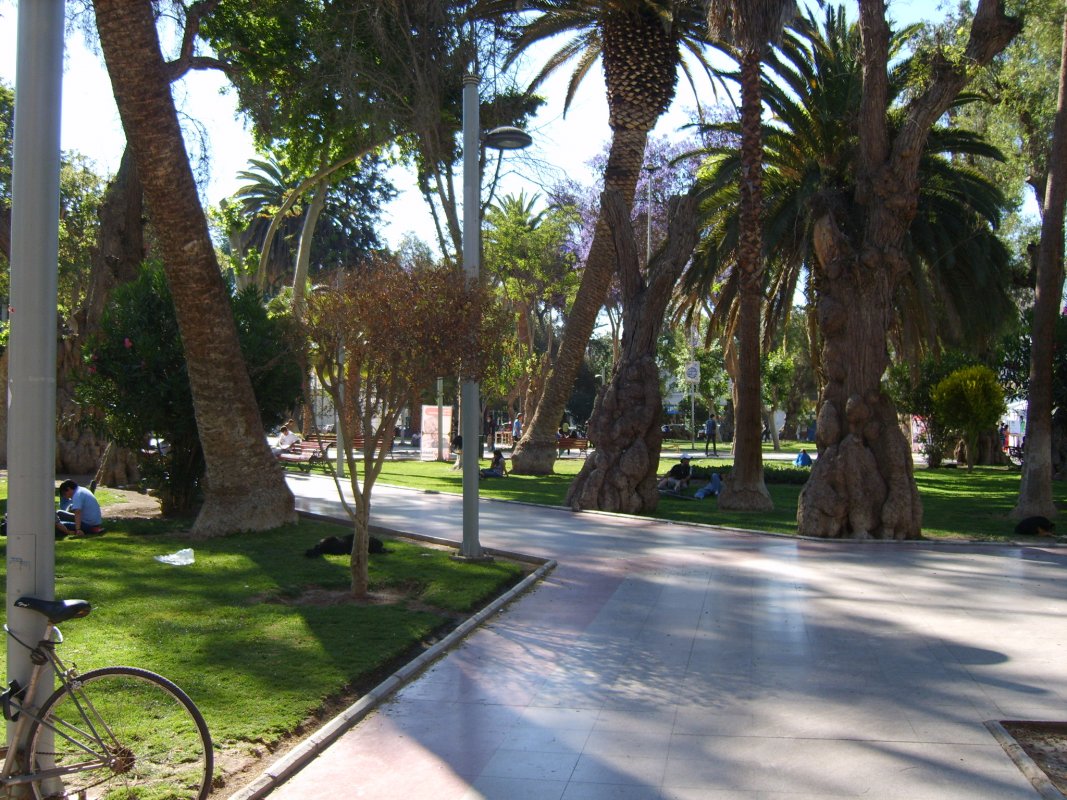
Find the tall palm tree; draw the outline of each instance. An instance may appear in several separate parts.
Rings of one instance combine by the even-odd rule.
[[[821,24],[811,15],[790,28],[763,84],[764,98],[775,119],[763,127],[765,183],[764,228],[768,272],[763,285],[769,296],[763,325],[765,347],[789,315],[797,287],[811,274],[815,222],[819,208],[853,192],[856,152],[856,120],[862,71],[859,32],[840,9],[827,8]],[[964,348],[990,343],[1000,332],[989,320],[1011,321],[1014,305],[1009,292],[1009,252],[993,232],[1007,206],[1002,192],[972,163],[979,158],[1001,159],[1000,153],[980,137],[962,130],[937,125],[931,132],[922,161],[917,213],[910,226],[907,248],[910,269],[897,290],[891,332],[895,352],[912,362],[943,347]],[[740,223],[736,205],[741,166],[736,149],[728,143],[704,149],[709,158],[702,173],[706,234],[700,254],[682,284],[683,305],[697,308],[715,285],[720,293],[712,317],[715,331],[732,330],[736,319],[738,272],[734,268]],[[901,57],[891,79],[891,96],[899,98],[905,90],[911,59]],[[902,51],[913,28],[894,33],[891,49],[895,59]],[[740,135],[736,121],[710,127],[735,139]],[[818,289],[808,284],[809,301]]]
[[[136,163],[173,298],[186,357],[195,413],[206,462],[205,501],[192,531],[207,537],[239,530],[265,530],[296,520],[293,498],[267,444],[249,376],[239,345],[234,319],[189,164],[169,86],[167,67],[163,60],[151,4],[94,0],[97,28],[123,126]]]
[[[237,174],[243,182],[235,195],[247,226],[231,235],[231,248],[235,255],[243,255],[249,248],[261,248],[274,215],[282,205],[299,181],[285,162],[271,153],[261,158],[250,159],[246,169]],[[295,206],[288,211],[277,232],[271,239],[267,260],[267,268],[261,272],[261,292],[277,285],[291,271],[292,241],[299,235],[303,210],[302,206]]]
[[[692,80],[692,74],[682,58],[684,49],[710,74],[704,51],[705,4],[700,0],[529,0],[523,10],[536,16],[519,19],[512,59],[549,38],[567,34],[570,38],[550,57],[533,81],[533,89],[565,64],[574,63],[565,100],[566,110],[582,81],[600,60],[604,73],[612,138],[604,175],[604,190],[618,192],[629,211],[640,173],[648,135],[674,98],[679,68]],[[513,456],[513,471],[530,474],[550,474],[556,456],[555,435],[615,269],[614,245],[605,218],[601,212],[576,298],[569,313],[558,352],[536,410]],[[516,12],[515,0],[482,0],[475,12],[485,17],[507,18]]]
[[[738,63],[741,94],[740,140],[741,176],[738,199],[740,222],[737,255],[739,290],[739,307],[737,333],[739,370],[735,388],[735,420],[734,467],[719,497],[719,507],[736,510],[768,510],[774,506],[763,479],[760,373],[760,323],[763,267],[762,198],[762,97],[761,64],[796,8],[794,0],[726,0],[708,5],[708,29],[721,39],[726,49]]]

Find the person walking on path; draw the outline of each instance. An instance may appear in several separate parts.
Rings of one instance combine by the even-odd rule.
[[[717,419],[715,414],[711,413],[706,421],[704,425],[705,439],[705,455],[708,456],[709,443],[711,447],[713,455],[717,456],[717,444],[716,440],[717,428]]]

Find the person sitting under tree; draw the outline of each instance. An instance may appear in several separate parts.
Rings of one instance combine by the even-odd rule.
[[[505,460],[502,451],[496,448],[493,452],[493,457],[491,461],[490,467],[480,470],[480,477],[484,478],[495,477],[506,477],[508,473]]]
[[[659,482],[657,487],[659,491],[664,491],[678,492],[687,487],[692,476],[692,473],[689,454],[682,454],[680,462],[672,467],[667,474]]]
[[[67,506],[56,512],[56,533],[62,536],[72,533],[76,535],[97,534],[103,532],[101,508],[93,493],[70,479],[60,483],[59,492],[62,505]]]

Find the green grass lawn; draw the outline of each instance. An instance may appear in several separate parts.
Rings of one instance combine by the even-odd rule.
[[[1012,538],[1015,522],[1007,517],[1018,496],[1020,472],[1004,467],[978,467],[970,474],[964,469],[916,469],[915,474],[924,509],[923,534],[931,538],[996,540]],[[744,529],[789,534],[796,533],[796,511],[801,485],[768,482],[767,486],[775,506],[774,511],[762,513],[720,511],[714,499],[698,500],[663,497],[652,517],[681,522],[707,523]],[[583,463],[581,459],[560,459],[555,464],[556,473],[548,476],[512,475],[503,479],[485,479],[480,482],[480,494],[484,497],[560,506],[564,504],[567,489]],[[386,462],[379,480],[388,484],[449,493],[462,493],[462,475],[445,463],[397,460]],[[1060,506],[1067,507],[1067,483],[1054,482],[1054,495]],[[694,464],[712,467],[729,463],[727,458],[703,458],[701,448]],[[782,448],[786,452],[800,452],[802,443],[792,442]],[[768,470],[789,469],[783,462],[769,462]]]
[[[240,750],[293,733],[329,699],[357,687],[367,689],[463,617],[521,579],[525,568],[511,562],[464,563],[451,560],[452,551],[387,540],[388,553],[371,557],[372,592],[397,594],[396,601],[365,605],[342,601],[349,583],[347,556],[307,558],[302,554],[320,538],[348,532],[335,524],[304,522],[269,532],[193,542],[181,537],[179,524],[152,520],[110,520],[107,535],[56,541],[56,597],[89,599],[94,609],[90,618],[64,623],[60,654],[84,669],[111,664],[129,664],[162,673],[183,687],[203,711],[218,746]],[[154,558],[186,547],[194,548],[195,564],[182,567],[165,565]]]

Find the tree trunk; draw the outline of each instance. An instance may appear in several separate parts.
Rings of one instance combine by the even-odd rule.
[[[878,538],[911,539],[920,537],[922,512],[908,442],[899,425],[893,404],[881,389],[881,378],[887,364],[886,335],[890,299],[885,268],[874,274],[856,260],[844,267],[849,275],[836,275],[819,296],[818,310],[823,336],[823,363],[827,379],[820,400],[816,438],[819,455],[799,499],[798,534],[835,538]],[[832,262],[830,273],[843,265]]]
[[[320,215],[324,207],[329,181],[326,177],[316,184],[303,224],[299,242],[293,281],[293,315],[296,320],[302,320],[305,303],[306,286],[309,272],[311,248],[315,229]]]
[[[513,451],[511,471],[517,474],[551,474],[556,456],[556,432],[570,396],[600,309],[603,304],[615,272],[615,256],[611,232],[601,210],[578,292],[567,317],[556,360],[545,379],[545,387],[533,417],[528,419],[522,438]],[[628,210],[632,204],[647,141],[647,130],[613,129],[612,142],[604,174],[606,191],[616,189],[624,199]]]
[[[99,225],[98,238],[91,254],[89,285],[84,306],[77,314],[76,335],[60,343],[57,370],[57,472],[76,475],[96,472],[98,485],[120,486],[136,483],[139,479],[135,453],[123,448],[113,448],[82,423],[87,411],[74,401],[74,388],[81,365],[81,353],[86,337],[98,332],[103,314],[113,289],[136,278],[145,256],[143,190],[137,174],[132,152],[128,147],[123,154],[117,174],[108,186],[98,212]]]
[[[1065,14],[1057,110],[1048,160],[1048,174],[1042,208],[1042,227],[1036,262],[1036,280],[1024,459],[1018,503],[1009,515],[1016,519],[1034,516],[1054,517],[1057,511],[1052,492],[1052,454],[1053,370],[1056,323],[1064,286],[1064,206],[1067,199],[1067,16]]]
[[[4,206],[0,208],[0,253],[6,260],[10,260],[11,211],[10,207]]]
[[[653,257],[645,276],[641,276],[639,252],[630,222],[628,205],[617,191],[602,194],[602,213],[613,233],[623,293],[624,325],[622,355],[613,372],[610,384],[597,400],[588,433],[595,446],[569,489],[566,502],[574,509],[594,509],[635,514],[654,510],[658,502],[657,476],[662,435],[659,427],[662,411],[659,375],[656,359],[656,345],[672,289],[697,243],[695,197],[671,200],[669,228],[666,241]]]
[[[739,308],[737,329],[738,349],[738,378],[735,386],[736,416],[735,438],[733,443],[734,465],[724,483],[718,502],[721,509],[763,511],[773,509],[773,503],[764,481],[762,451],[761,346],[760,326],[762,305],[762,149],[761,123],[760,50],[751,50],[743,55],[741,62],[741,158],[743,166],[739,189],[740,239],[738,244]]]
[[[632,514],[653,512],[658,504],[657,477],[662,438],[659,422],[662,414],[662,401],[659,390],[659,371],[654,357],[632,357],[624,350],[622,357],[613,371],[610,384],[598,395],[587,433],[596,448],[589,455],[568,491],[566,502],[573,510],[594,509]]]
[[[140,480],[140,467],[134,454],[131,450],[117,446],[112,442],[107,445],[93,479],[97,485],[123,488],[136,485]]]
[[[351,590],[353,597],[362,599],[367,596],[369,589],[369,539],[370,535],[369,510],[369,503],[363,502],[357,502],[356,507],[352,512],[354,538],[350,562]]]
[[[234,531],[270,529],[296,519],[293,498],[269,449],[251,384],[239,347],[234,320],[190,167],[172,98],[150,3],[95,0],[97,26],[118,109],[136,162],[171,289],[186,356],[193,403],[206,462],[204,502],[192,531],[199,536],[220,535]]]
[[[860,30],[863,47],[863,81],[858,128],[857,171],[855,193],[838,208],[830,204],[815,222],[812,241],[816,254],[819,326],[823,334],[822,366],[826,382],[821,396],[816,439],[820,455],[800,496],[797,533],[810,536],[907,539],[920,538],[922,513],[908,442],[898,423],[895,407],[882,390],[881,380],[888,361],[887,339],[893,290],[909,267],[903,250],[918,198],[918,165],[931,127],[973,76],[973,67],[988,64],[1020,30],[1019,21],[1005,17],[998,0],[979,0],[963,59],[938,62],[927,86],[906,105],[904,118],[890,129],[888,118],[889,86],[889,36],[884,0],[860,0]]]

